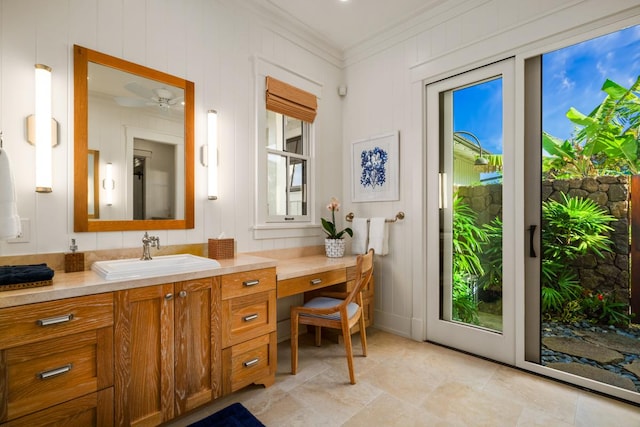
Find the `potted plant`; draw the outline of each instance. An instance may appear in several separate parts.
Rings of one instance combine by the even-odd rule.
[[[335,212],[339,211],[340,205],[339,201],[334,197],[332,197],[330,202],[327,206],[327,208],[331,213],[331,221],[324,218],[321,218],[323,229],[327,236],[325,239],[325,249],[327,257],[340,257],[344,256],[345,246],[345,240],[342,238],[345,233],[352,237],[354,232],[348,227],[338,232],[336,228]]]

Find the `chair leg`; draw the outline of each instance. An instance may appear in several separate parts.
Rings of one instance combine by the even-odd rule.
[[[356,383],[355,378],[353,360],[353,352],[350,331],[348,324],[343,323],[342,328],[348,365],[350,381],[351,385]]]
[[[320,347],[322,338],[321,337],[321,327],[319,326],[315,326],[315,345],[316,347]]]
[[[291,323],[291,372],[294,376],[297,372],[298,362],[298,314],[294,314],[292,313],[290,321]]]
[[[367,342],[365,324],[364,314],[361,314],[359,321],[360,333],[360,334],[362,349],[363,356],[367,357]]]

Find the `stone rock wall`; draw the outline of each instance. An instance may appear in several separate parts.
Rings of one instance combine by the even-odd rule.
[[[490,184],[486,185],[458,187],[458,194],[463,200],[478,216],[478,224],[481,225],[491,222],[496,217],[502,217],[502,184]]]
[[[567,180],[547,180],[542,182],[542,201],[552,199],[561,202],[563,193],[570,197],[590,198],[618,220],[610,224],[615,230],[609,236],[613,243],[611,253],[605,254],[604,259],[590,253],[577,261],[572,267],[580,279],[582,286],[594,292],[614,293],[617,301],[629,302],[630,292],[629,217],[629,187],[630,181],[628,177],[601,176]],[[490,184],[476,186],[460,187],[457,192],[478,216],[478,224],[482,225],[489,222],[494,218],[502,215],[502,184]]]
[[[552,199],[558,201],[562,200],[561,192],[570,197],[590,198],[618,220],[610,224],[614,229],[609,236],[613,243],[611,253],[606,253],[603,259],[590,253],[580,259],[572,266],[578,275],[584,288],[597,292],[613,293],[617,301],[628,302],[630,295],[630,288],[629,213],[629,178],[624,176],[601,176],[567,180],[548,180],[542,182],[542,200]]]

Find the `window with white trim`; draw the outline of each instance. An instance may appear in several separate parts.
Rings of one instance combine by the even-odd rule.
[[[301,120],[284,115],[267,109],[267,135],[266,139],[267,159],[267,202],[268,222],[274,222],[308,220],[308,207],[307,190],[309,165],[310,161],[308,136],[309,132],[309,124]]]
[[[314,174],[314,123],[317,106],[317,97],[321,92],[321,84],[258,58],[256,64],[257,115],[256,222],[254,226],[254,238],[310,237],[318,235],[319,225],[313,212]]]

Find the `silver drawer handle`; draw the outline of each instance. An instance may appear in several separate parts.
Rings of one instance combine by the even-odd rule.
[[[317,285],[322,283],[322,279],[316,278],[317,279],[313,279],[309,282],[313,285]]]
[[[254,320],[258,318],[259,317],[258,314],[254,314],[246,316],[242,319],[246,322]]]
[[[248,287],[250,286],[254,286],[259,284],[259,280],[248,280],[250,281],[245,281],[244,280],[243,285]]]
[[[72,365],[71,363],[64,366],[46,371],[41,372],[37,374],[37,377],[42,380],[48,379],[68,372],[72,369]]]
[[[74,315],[73,314],[70,314],[66,315],[59,316],[43,319],[38,319],[36,322],[37,325],[42,326],[48,326],[63,323],[68,322],[74,319]]]
[[[255,358],[253,359],[245,362],[242,364],[246,367],[249,367],[254,365],[258,363],[259,362],[259,358]]]

